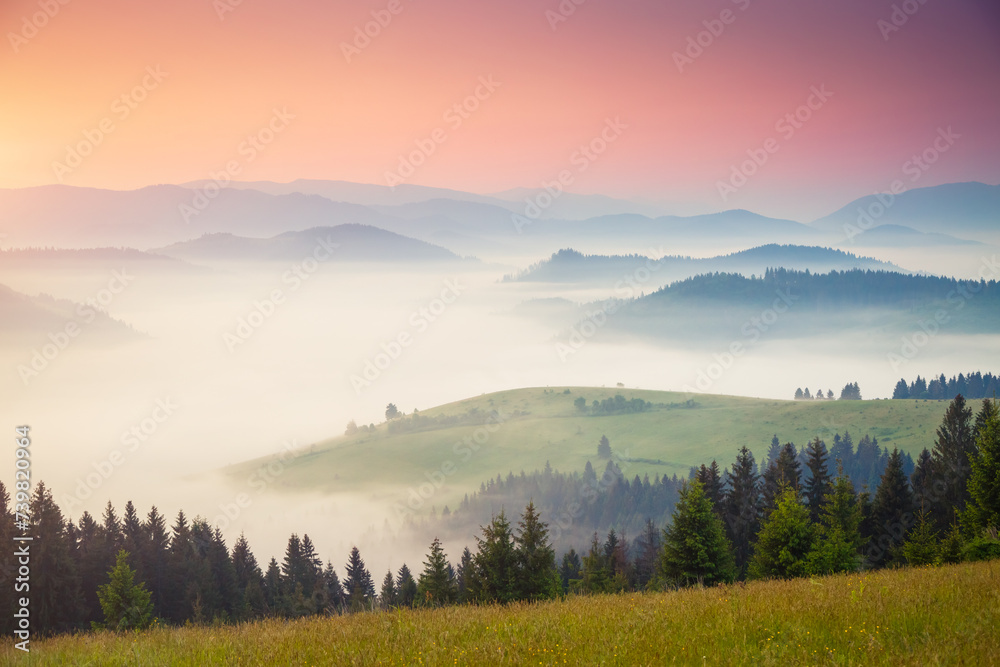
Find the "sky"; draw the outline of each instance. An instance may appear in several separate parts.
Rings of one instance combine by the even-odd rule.
[[[738,208],[805,221],[827,214],[855,198],[886,189],[899,177],[910,187],[961,181],[1000,182],[1000,10],[995,0],[797,0],[561,0],[512,0],[496,3],[449,0],[376,0],[360,2],[249,0],[177,0],[165,4],[114,0],[5,0],[0,6],[0,187],[13,188],[57,183],[119,190],[217,177],[250,180],[328,179],[391,185],[401,182],[489,193],[553,182],[563,173],[566,190],[662,202],[693,213]],[[933,162],[911,179],[906,164],[926,152]],[[948,130],[955,139],[940,151],[934,141]]]

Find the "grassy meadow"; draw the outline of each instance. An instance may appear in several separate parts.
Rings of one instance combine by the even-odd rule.
[[[542,469],[547,461],[561,471],[582,471],[588,459],[601,468],[595,450],[602,434],[606,434],[614,449],[632,459],[621,466],[627,476],[649,474],[686,475],[689,467],[717,459],[723,468],[731,464],[740,446],[748,445],[759,461],[766,455],[773,434],[800,447],[817,435],[831,446],[834,434],[849,430],[856,442],[867,432],[884,447],[897,447],[916,456],[923,447],[931,447],[948,402],[907,400],[837,401],[794,401],[607,388],[558,387],[521,389],[488,394],[421,411],[423,417],[466,414],[471,410],[516,415],[505,420],[475,452],[455,445],[478,430],[474,425],[435,427],[416,432],[390,433],[383,422],[372,432],[335,437],[303,449],[296,458],[286,460],[273,488],[307,492],[364,492],[374,498],[390,499],[428,480],[425,475],[446,469],[446,484],[434,497],[438,507],[457,503],[465,493],[478,489],[480,483],[499,474]],[[589,403],[618,395],[676,407],[693,397],[697,408],[665,407],[643,413],[588,417],[577,411],[572,402],[582,395]],[[269,462],[265,458],[228,467],[222,473],[240,483]],[[969,401],[975,411],[980,401]]]
[[[547,603],[379,612],[289,622],[276,620],[229,627],[156,628],[136,634],[86,633],[32,642],[30,655],[15,651],[7,639],[0,653],[3,664],[48,665],[620,665],[706,664],[717,665],[995,665],[1000,653],[1000,561],[907,569],[656,593],[577,597]]]

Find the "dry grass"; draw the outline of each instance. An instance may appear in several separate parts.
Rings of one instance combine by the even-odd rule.
[[[33,642],[30,657],[13,650],[9,641],[0,652],[5,664],[140,665],[408,665],[497,664],[642,665],[683,664],[764,665],[811,664],[852,665],[980,665],[1000,662],[1000,561],[986,563],[902,570],[660,593],[570,598],[552,603],[379,613],[291,622],[269,621],[234,627],[157,628],[140,634],[89,633]]]

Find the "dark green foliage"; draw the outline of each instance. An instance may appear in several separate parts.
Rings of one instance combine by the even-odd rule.
[[[750,559],[752,542],[759,529],[760,523],[761,507],[760,484],[753,455],[744,445],[739,451],[730,476],[730,488],[725,498],[724,513],[727,534],[733,546],[735,563],[738,573],[744,573]]]
[[[451,567],[443,550],[440,540],[436,536],[431,545],[427,560],[424,564],[424,569],[417,582],[417,604],[424,606],[440,606],[455,603],[457,595],[456,586],[450,571]]]
[[[397,574],[396,584],[398,605],[404,607],[412,607],[416,602],[418,586],[407,565],[403,564]]]
[[[801,576],[808,572],[808,557],[813,548],[815,540],[815,530],[809,519],[808,509],[799,502],[798,493],[794,488],[784,488],[777,496],[775,509],[764,519],[754,547],[754,552],[748,568],[748,576],[752,578],[787,578]]]
[[[826,497],[832,490],[828,465],[828,457],[825,445],[817,436],[809,444],[806,449],[807,468],[809,476],[804,485],[804,492],[806,503],[810,511],[810,518],[813,523],[819,522],[823,505]]]
[[[771,462],[763,476],[762,490],[763,496],[763,508],[765,513],[774,510],[781,488],[786,486],[798,490],[800,485],[801,469],[795,447],[792,443],[786,443],[779,451],[777,459]]]
[[[502,510],[490,523],[482,527],[483,538],[477,538],[478,548],[473,558],[474,567],[473,594],[476,600],[485,602],[492,601],[503,603],[514,601],[518,596],[518,558],[510,525]]]
[[[854,384],[849,383],[842,389],[839,400],[862,400],[861,392],[858,384],[856,381]]]
[[[978,537],[984,529],[1000,527],[1000,417],[996,404],[987,399],[977,419],[976,430],[978,434],[971,460],[971,470],[968,480],[969,504],[961,519],[969,537]]]
[[[560,589],[554,551],[549,542],[547,524],[542,521],[533,502],[529,502],[518,524],[518,532],[515,540],[519,571],[519,586],[518,595],[519,599],[532,601],[557,597]]]
[[[701,484],[696,481],[682,487],[672,518],[672,522],[664,531],[661,571],[665,578],[683,585],[699,584],[710,585],[732,581],[736,574],[731,545],[725,535],[723,523],[716,513]]]
[[[583,559],[580,586],[581,591],[587,593],[605,593],[611,591],[611,579],[608,564],[596,532],[592,536],[590,548],[587,554]]]
[[[582,575],[582,562],[580,557],[576,550],[571,548],[568,552],[563,555],[560,567],[560,579],[563,592],[570,592],[572,585],[578,585]]]
[[[360,554],[359,550],[356,546],[351,549],[346,567],[346,573],[343,585],[345,596],[345,607],[353,612],[370,609],[373,605],[376,593],[372,578]]]
[[[129,554],[122,549],[117,555],[115,567],[108,573],[109,583],[98,587],[97,594],[105,620],[103,627],[118,631],[146,629],[151,623],[153,608],[150,593],[142,582],[136,583],[134,570],[129,566]]]
[[[938,539],[938,534],[928,516],[926,512],[919,512],[916,526],[910,533],[902,548],[902,553],[907,563],[912,566],[931,565],[938,563],[940,558]]]
[[[725,491],[719,467],[714,459],[708,467],[702,464],[698,471],[696,478],[702,485],[705,494],[712,504],[713,508],[720,517],[724,515],[723,503],[725,496]]]
[[[892,399],[947,399],[960,394],[967,399],[973,399],[992,398],[1000,393],[1000,377],[989,373],[974,372],[967,374],[959,374],[947,380],[943,374],[929,383],[919,376],[907,386],[905,379],[901,379],[896,385]]]
[[[471,601],[471,597],[469,591],[469,582],[473,572],[473,560],[471,552],[468,547],[464,547],[456,574],[456,593],[458,602],[463,603]]]
[[[612,452],[609,441],[606,435],[602,435],[597,450],[597,458],[610,459],[612,455]]]
[[[633,398],[629,400],[620,394],[616,394],[613,398],[609,398],[601,401],[594,400],[590,408],[590,414],[593,416],[623,414],[630,414],[646,412],[653,408],[652,403],[638,398]]]
[[[964,509],[969,498],[968,481],[971,470],[971,457],[976,449],[972,429],[972,410],[967,407],[964,397],[960,394],[954,398],[947,409],[941,425],[937,430],[937,441],[932,452],[933,464],[933,487],[937,494],[934,507],[934,520],[938,530],[945,530]]]
[[[879,567],[894,559],[898,560],[897,550],[903,543],[907,533],[916,522],[914,500],[908,480],[904,472],[902,458],[898,450],[894,449],[873,499],[869,527],[871,542],[868,546],[866,555],[871,566]]]
[[[813,548],[808,557],[808,569],[811,574],[828,574],[857,571],[863,562],[859,552],[865,541],[861,534],[862,510],[852,484],[841,470],[822,506],[821,518]]]
[[[77,570],[73,555],[73,547],[69,528],[53,498],[52,491],[39,481],[31,498],[30,511],[34,540],[31,544],[31,609],[32,627],[39,630],[64,631],[79,625],[83,602]],[[3,548],[10,549],[9,543]]]
[[[397,605],[397,592],[392,571],[388,570],[383,580],[379,596],[379,605],[383,610],[392,609]]]

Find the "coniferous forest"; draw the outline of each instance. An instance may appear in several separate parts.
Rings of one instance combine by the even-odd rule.
[[[583,475],[545,471],[490,481],[456,510],[439,518],[439,528],[488,508],[492,515],[461,554],[445,554],[440,538],[428,533],[426,561],[383,574],[370,572],[359,549],[323,559],[307,535],[291,534],[282,558],[259,559],[243,536],[228,546],[219,529],[181,512],[170,521],[153,506],[143,517],[130,501],[120,513],[109,502],[100,518],[85,512],[74,522],[62,514],[50,489],[40,482],[29,498],[34,530],[31,588],[33,621],[38,631],[54,633],[97,627],[123,629],[162,624],[231,623],[266,617],[290,618],[392,608],[541,600],[565,595],[665,589],[749,579],[786,578],[911,565],[930,565],[1000,557],[1000,416],[995,402],[986,399],[976,415],[960,394],[948,404],[932,447],[921,452],[915,463],[898,450],[886,451],[866,435],[855,446],[850,434],[836,435],[830,449],[817,437],[800,450],[775,438],[762,466],[745,446],[724,471],[715,461],[692,470],[689,478],[626,479],[613,457],[599,478],[589,462]],[[10,493],[0,485],[0,539],[10,541],[16,529]],[[18,565],[9,549],[0,556],[0,572],[5,580],[15,578]],[[4,597],[3,632],[12,632],[14,598]],[[507,511],[528,496],[518,516]],[[581,538],[580,526],[596,529]]]

